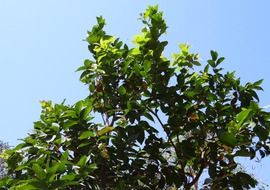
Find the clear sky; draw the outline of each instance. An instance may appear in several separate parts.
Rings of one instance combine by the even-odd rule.
[[[189,43],[192,47],[192,51],[200,53],[202,61],[208,60],[210,49],[218,51],[220,55],[227,58],[223,66],[226,70],[236,70],[237,76],[241,78],[244,82],[264,79],[263,87],[265,91],[260,93],[262,107],[270,104],[270,50],[269,46],[270,42],[270,0],[257,1],[251,0],[205,0],[201,1],[191,0],[150,0],[146,1],[124,0],[107,1],[82,0],[78,1],[64,0],[23,0],[0,0],[0,103],[1,107],[0,112],[0,139],[13,145],[18,143],[17,139],[25,137],[27,133],[31,131],[34,121],[39,120],[40,106],[39,101],[44,99],[60,103],[65,97],[68,103],[72,103],[88,94],[87,88],[78,81],[79,74],[74,71],[82,64],[84,59],[90,57],[86,44],[83,40],[86,36],[86,31],[94,25],[96,16],[103,15],[107,21],[107,32],[117,36],[128,43],[132,40],[132,36],[140,31],[141,23],[137,19],[140,13],[149,5],[159,4],[160,9],[164,11],[164,15],[169,27],[166,38],[170,42],[165,54],[178,51],[177,43]],[[256,175],[270,184],[270,178],[266,175],[270,167],[269,160],[256,165]]]

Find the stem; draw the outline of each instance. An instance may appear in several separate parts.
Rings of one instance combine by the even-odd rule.
[[[105,118],[107,127],[108,126],[110,125],[109,119],[107,113],[105,111]]]
[[[115,121],[116,121],[116,116],[115,113],[112,117],[112,119],[110,125],[111,126],[113,126]]]
[[[205,167],[204,163],[204,159],[202,159],[201,162],[200,170],[199,171],[192,181],[190,183],[186,184],[185,189],[189,189],[198,182],[199,179]]]
[[[105,113],[101,113],[101,115],[104,125],[106,125],[106,122],[103,114]]]
[[[168,129],[166,127],[162,122],[157,113],[152,110],[146,106],[147,110],[149,110],[156,118],[162,127],[165,132],[167,136],[169,141],[172,145],[175,150],[177,156],[177,152],[178,152],[176,147],[174,143],[173,142],[173,141],[170,136]]]

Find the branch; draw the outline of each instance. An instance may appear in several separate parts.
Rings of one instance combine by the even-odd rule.
[[[176,147],[172,140],[170,135],[169,132],[169,131],[166,127],[162,122],[157,113],[150,109],[149,107],[145,106],[147,110],[153,114],[156,118],[162,127],[168,137],[169,142],[170,142],[175,150],[177,156],[178,153],[176,152],[178,152]]]
[[[106,121],[106,125],[109,126],[110,125],[109,118],[107,114],[107,112],[105,112],[105,114],[106,118],[105,116]]]
[[[106,122],[103,114],[105,113],[101,113],[101,115],[104,125],[106,125]]]
[[[199,179],[205,167],[205,162],[204,164],[205,160],[206,159],[201,159],[201,164],[200,169],[196,176],[194,178],[190,183],[186,184],[185,189],[189,189],[198,182]]]
[[[117,120],[117,118],[115,114],[113,114],[112,119],[110,125],[111,126],[113,126],[115,121]]]

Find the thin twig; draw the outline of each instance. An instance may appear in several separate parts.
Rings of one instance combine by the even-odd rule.
[[[106,112],[105,113],[106,125],[109,126],[110,125],[109,118]]]
[[[147,110],[151,112],[156,118],[162,127],[168,137],[169,142],[171,143],[175,150],[177,156],[178,153],[176,152],[178,152],[176,147],[174,143],[173,142],[173,141],[170,136],[168,129],[166,127],[162,122],[157,113],[156,113],[152,110],[146,106]]]
[[[115,121],[117,120],[117,118],[115,114],[112,116],[112,119],[110,125],[111,126],[113,126]]]
[[[206,160],[202,159],[201,162],[200,170],[199,171],[195,177],[194,177],[192,181],[185,186],[186,189],[190,189],[191,187],[197,183],[205,167],[204,161]]]
[[[104,125],[106,125],[106,122],[103,114],[105,113],[101,113],[101,115]]]

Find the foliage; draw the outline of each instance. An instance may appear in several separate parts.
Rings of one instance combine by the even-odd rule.
[[[6,172],[5,159],[5,151],[9,149],[9,147],[8,143],[6,143],[0,140],[0,178],[2,178],[6,176]]]
[[[144,26],[140,34],[134,37],[134,47],[130,48],[117,38],[109,35],[103,30],[106,21],[101,17],[96,18],[98,23],[88,33],[87,41],[89,50],[92,54],[93,60],[87,59],[78,71],[82,72],[80,80],[89,87],[90,94],[83,100],[79,101],[73,105],[55,104],[49,101],[42,101],[42,111],[40,120],[34,123],[34,132],[25,138],[22,143],[8,152],[9,156],[7,161],[9,176],[0,181],[1,189],[46,189],[50,190],[57,189],[164,189],[169,186],[173,189],[183,188],[188,190],[195,186],[202,175],[202,171],[207,171],[211,180],[211,189],[249,189],[256,186],[257,182],[252,176],[238,169],[236,159],[242,157],[253,159],[257,157],[264,157],[269,154],[269,123],[270,114],[259,107],[259,99],[256,90],[263,90],[260,86],[262,80],[253,83],[241,84],[240,79],[235,77],[234,72],[224,72],[220,65],[224,61],[224,57],[219,57],[217,52],[211,50],[211,57],[203,67],[198,59],[198,54],[190,53],[188,45],[180,45],[180,53],[174,54],[172,60],[164,57],[163,53],[168,42],[159,39],[166,31],[167,27],[161,12],[154,6],[147,9],[141,17]],[[98,114],[102,115],[103,123],[95,123],[93,119]]]

